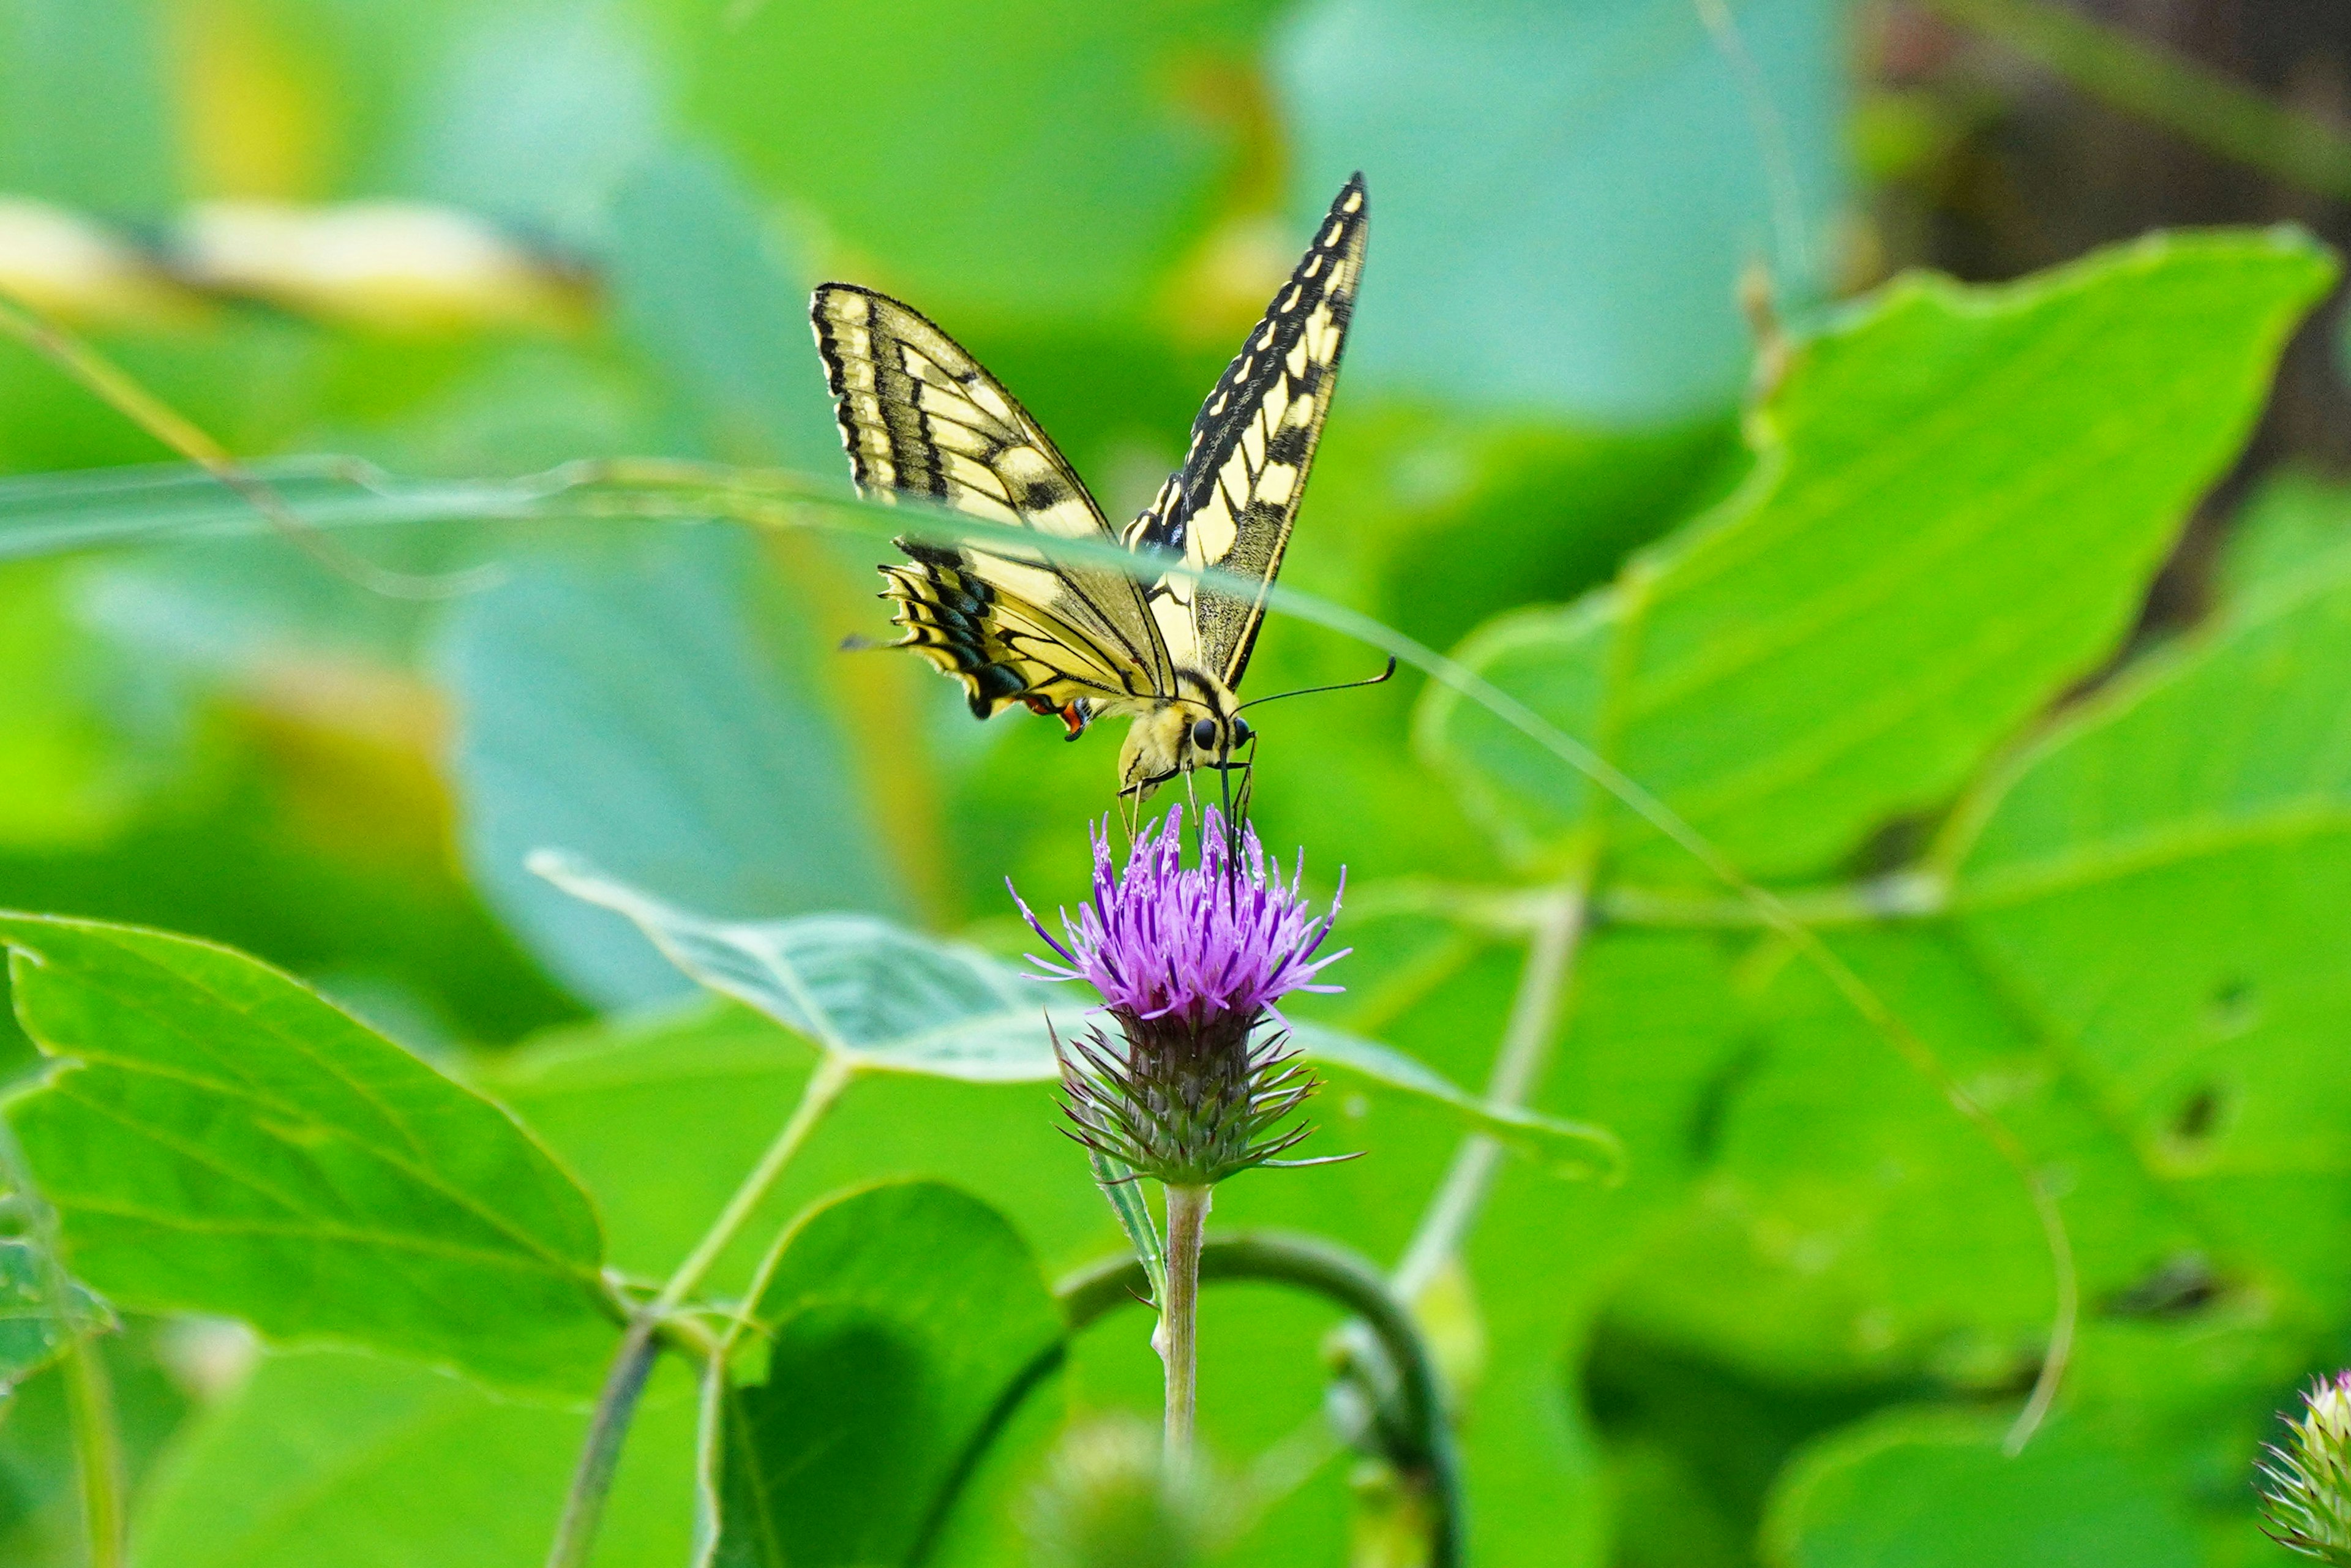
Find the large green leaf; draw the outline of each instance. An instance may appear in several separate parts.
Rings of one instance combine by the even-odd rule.
[[[2305,579],[2300,591],[2266,596],[2220,628],[2108,689],[1986,787],[1957,821],[1940,856],[1956,869],[1953,902],[1960,925],[2015,998],[2060,1045],[2146,1166],[2204,1218],[2226,1270],[2253,1271],[2332,1306],[2351,1285],[2351,1088],[2335,1048],[2351,1028],[2351,946],[2340,914],[2351,902],[2351,560]]]
[[[2032,1371],[2056,1305],[2053,1263],[2023,1176],[1817,973],[1766,943],[1755,967],[1771,977],[1746,1003],[1743,1049],[1717,1084],[1705,1124],[1692,1131],[1705,1163],[1693,1201],[1654,1242],[1614,1306],[1620,1321],[1651,1340],[1683,1347],[1762,1380],[1829,1385],[1933,1374],[1966,1385],[2008,1387]],[[1835,951],[1939,1058],[1948,1072],[2016,1135],[2061,1198],[2085,1294],[2094,1303],[2116,1296],[2210,1242],[2155,1189],[2128,1145],[2104,1124],[2095,1092],[2070,1074],[2067,1055],[2022,1023],[1961,941],[1939,925],[1833,935]]]
[[[1704,11],[1684,0],[1622,0],[1607,5],[1450,5],[1439,0],[1315,0],[1283,29],[1275,72],[1296,128],[1308,201],[1359,166],[1368,173],[1376,225],[1350,376],[1368,385],[1401,386],[1470,406],[1549,409],[1610,422],[1649,421],[1730,407],[1752,350],[1736,288],[1745,268],[1768,261],[1783,304],[1816,300],[1833,259],[1825,238],[1843,185],[1845,42],[1838,6],[1820,0],[1750,0],[1733,8],[1740,41],[1728,47],[1710,35]]]
[[[246,1384],[204,1416],[161,1469],[136,1519],[134,1563],[141,1568],[308,1568],[320,1564],[432,1564],[435,1568],[533,1568],[544,1562],[588,1427],[586,1414],[513,1403],[424,1369],[348,1352],[269,1355]],[[600,1568],[674,1568],[688,1556],[695,1406],[693,1378],[681,1366],[657,1368],[638,1408],[593,1559]]]
[[[1823,871],[1890,816],[1934,805],[1960,786],[1990,748],[2112,649],[2189,507],[2237,448],[2287,331],[2333,275],[2325,256],[2302,236],[2283,233],[2158,236],[2001,288],[1970,289],[1931,276],[1902,278],[1825,332],[1796,344],[1783,380],[1755,413],[1756,473],[1722,507],[1635,560],[1613,591],[1563,610],[1515,614],[1471,638],[1465,662],[1569,733],[1585,737],[1757,875]],[[1439,690],[1422,715],[1429,750],[1482,797],[1507,837],[1538,852],[1597,822],[1595,790],[1485,710]],[[1621,818],[1627,864],[1640,875],[1692,877],[1696,868],[1644,825]]]
[[[506,1386],[574,1394],[593,1388],[614,1333],[601,1279],[601,1242],[593,1207],[567,1175],[501,1111],[352,1019],[289,977],[232,950],[180,936],[95,923],[16,915],[1,917],[20,1022],[57,1067],[44,1088],[12,1103],[8,1113],[43,1192],[58,1215],[72,1271],[127,1307],[240,1316],[275,1338],[340,1340],[446,1364]]]
[[[2130,1456],[2060,1427],[2013,1458],[2001,1452],[1997,1427],[1963,1414],[1897,1410],[1823,1439],[1790,1468],[1774,1499],[1765,1534],[1767,1559],[1778,1568],[2192,1568],[2204,1562],[2189,1521],[2174,1496]]]
[[[1051,1037],[1084,1028],[1065,988],[1055,988],[1061,1012],[1050,1026],[1045,990],[986,954],[925,936],[879,918],[839,915],[760,922],[711,920],[677,908],[608,877],[572,857],[548,852],[532,858],[532,868],[576,896],[627,915],[678,967],[717,992],[738,998],[863,1068],[987,1082],[1049,1082],[1060,1076]],[[1440,1104],[1468,1123],[1568,1173],[1605,1174],[1614,1171],[1621,1151],[1607,1131],[1479,1100],[1401,1052],[1336,1030],[1305,1023],[1290,1031],[1295,1046],[1307,1060]]]
[[[817,1568],[910,1563],[943,1522],[943,1511],[990,1433],[1024,1391],[1060,1359],[1061,1319],[1025,1244],[994,1209],[956,1189],[931,1182],[871,1187],[818,1209],[796,1225],[754,1312],[768,1337],[765,1376],[726,1394],[719,1531],[712,1561],[725,1568]]]

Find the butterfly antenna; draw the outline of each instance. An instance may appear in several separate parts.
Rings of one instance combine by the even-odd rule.
[[[1258,698],[1239,705],[1236,712],[1267,703],[1290,697],[1374,686],[1386,682],[1395,675],[1398,662],[1394,655],[1390,655],[1383,671],[1374,676],[1353,681],[1295,689]]]

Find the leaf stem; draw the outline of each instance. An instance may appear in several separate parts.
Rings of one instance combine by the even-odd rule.
[[[1588,903],[1579,883],[1552,891],[1540,904],[1524,968],[1486,1092],[1489,1103],[1522,1108],[1542,1077],[1585,922]],[[1395,1292],[1406,1301],[1416,1300],[1462,1244],[1475,1222],[1500,1158],[1501,1146],[1486,1134],[1474,1134],[1465,1138],[1395,1270],[1394,1280]]]
[[[59,1366],[65,1384],[69,1422],[78,1468],[91,1568],[121,1568],[127,1559],[124,1464],[110,1382],[93,1335],[69,1333]]]
[[[665,1340],[705,1354],[722,1387],[726,1357],[737,1335],[732,1329],[718,1341],[675,1333],[674,1312],[694,1291],[769,1193],[816,1124],[855,1075],[855,1066],[847,1057],[827,1051],[811,1075],[790,1117],[689,1256],[670,1277],[658,1294],[632,1315],[600,1396],[548,1561],[549,1568],[582,1568],[589,1559],[627,1434],[653,1364]],[[774,1256],[771,1252],[752,1289],[754,1301]]]
[[[1165,1461],[1172,1479],[1180,1484],[1187,1482],[1194,1469],[1196,1386],[1196,1303],[1205,1224],[1211,1204],[1211,1189],[1206,1186],[1168,1185],[1165,1187],[1166,1239],[1165,1250],[1166,1287],[1162,1306],[1160,1337],[1165,1374]]]
[[[1313,1291],[1344,1307],[1367,1327],[1396,1372],[1396,1426],[1411,1448],[1402,1457],[1426,1490],[1432,1507],[1431,1568],[1459,1568],[1466,1524],[1458,1458],[1447,1422],[1444,1390],[1435,1359],[1404,1302],[1371,1260],[1322,1238],[1270,1230],[1251,1230],[1205,1238],[1197,1257],[1200,1281],[1244,1281],[1286,1284]],[[1112,1312],[1136,1301],[1145,1275],[1139,1260],[1120,1255],[1081,1270],[1061,1281],[1055,1291],[1073,1334]]]
[[[628,1326],[599,1397],[585,1444],[548,1558],[548,1568],[585,1568],[632,1420],[660,1346],[656,1333],[660,1321],[649,1311],[639,1313]]]
[[[857,1073],[855,1063],[841,1053],[827,1051],[811,1075],[792,1114],[690,1255],[671,1276],[646,1312],[658,1319],[672,1312],[699,1284],[767,1197],[815,1125]]]

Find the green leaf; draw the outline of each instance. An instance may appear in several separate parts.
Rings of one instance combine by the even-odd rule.
[[[2001,1452],[1998,1426],[1975,1416],[1931,1411],[1895,1411],[1822,1439],[1784,1471],[1770,1507],[1763,1540],[1770,1561],[1788,1568],[2195,1568],[2208,1560],[2174,1494],[2129,1456],[2058,1426],[2012,1458]]]
[[[931,939],[874,916],[825,915],[758,922],[710,920],[645,894],[569,854],[545,851],[531,857],[530,868],[574,897],[626,915],[677,968],[712,989],[745,1002],[832,1051],[875,1071],[922,1072],[979,1082],[1039,1082],[1058,1072],[1045,1022],[1044,990],[983,953]]]
[[[1751,354],[1751,335],[1738,308],[1738,280],[1751,264],[1768,262],[1783,306],[1817,300],[1834,258],[1821,243],[1844,193],[1847,46],[1838,6],[1821,0],[1750,0],[1734,8],[1745,65],[1710,37],[1703,11],[1683,0],[1621,0],[1609,5],[1458,7],[1434,0],[1321,0],[1301,7],[1280,37],[1274,68],[1297,133],[1306,202],[1359,167],[1368,172],[1376,228],[1348,376],[1364,386],[1402,387],[1470,406],[1547,409],[1625,425],[1730,407]]]
[[[2351,967],[2340,913],[2351,904],[2351,559],[2259,604],[2107,688],[1991,781],[1961,811],[1938,857],[1955,867],[1953,904],[1960,926],[2022,1007],[2061,1045],[2139,1157],[2212,1230],[2225,1268],[2260,1270],[2273,1287],[2299,1286],[2314,1303],[2339,1303],[2351,1281],[2351,1081],[2337,1070],[2335,1047],[2351,1030]]]
[[[17,1382],[48,1364],[64,1349],[69,1336],[112,1328],[115,1319],[106,1304],[78,1283],[68,1283],[68,1300],[62,1310],[53,1301],[40,1254],[32,1242],[0,1239],[0,1404]]]
[[[1926,275],[1901,278],[1824,333],[1794,345],[1786,376],[1752,418],[1758,465],[1747,486],[1717,510],[1634,560],[1612,591],[1565,609],[1508,616],[1465,643],[1463,661],[1567,732],[1586,738],[1756,875],[1788,876],[1824,870],[1888,817],[1934,805],[1960,786],[1991,747],[2107,654],[2137,613],[2147,583],[2189,507],[2238,448],[2287,332],[2332,277],[2331,264],[2306,238],[2284,232],[2158,236],[2001,288],[1970,288]],[[1531,853],[1554,852],[1601,821],[1594,789],[1487,712],[1439,689],[1422,713],[1423,741],[1483,802],[1507,840]],[[1620,813],[1625,865],[1644,877],[1696,876],[1687,855]]]
[[[226,948],[165,934],[88,922],[0,915],[20,1021],[46,1054],[61,1061],[44,1089],[15,1101],[8,1113],[44,1194],[57,1213],[71,1270],[128,1308],[240,1316],[274,1338],[339,1340],[450,1365],[506,1387],[573,1395],[593,1389],[615,1333],[601,1283],[599,1223],[586,1195],[498,1107],[453,1082],[280,972]]]
[[[142,1502],[134,1534],[136,1568],[312,1568],[319,1564],[411,1563],[444,1568],[536,1568],[544,1562],[588,1426],[585,1414],[514,1403],[422,1368],[347,1352],[269,1355],[224,1404],[209,1412],[165,1462]],[[598,1568],[673,1568],[688,1556],[695,1423],[695,1383],[682,1365],[657,1366],[637,1412],[597,1546]]]
[[[866,916],[824,915],[766,922],[715,921],[691,914],[610,878],[575,857],[547,852],[532,857],[532,869],[576,896],[627,915],[675,965],[712,989],[743,1001],[863,1067],[986,1082],[1046,1082],[1059,1077],[1042,988],[987,956]],[[1609,1133],[1479,1100],[1400,1051],[1327,1028],[1301,1022],[1291,1031],[1299,1050],[1309,1060],[1444,1105],[1468,1124],[1567,1172],[1603,1174],[1614,1170],[1618,1152]],[[1062,988],[1063,1006],[1053,1025],[1064,1035],[1079,1028]]]
[[[1718,1080],[1703,1124],[1692,1134],[1705,1162],[1695,1200],[1651,1243],[1613,1308],[1622,1323],[1656,1343],[1688,1346],[1757,1380],[1830,1385],[1933,1375],[1968,1387],[2005,1387],[2033,1371],[2056,1304],[2052,1260],[2023,1177],[1810,966],[1790,961],[1767,942],[1752,962],[1777,969],[1743,1004],[1744,1047]],[[1835,952],[1938,1057],[1952,1078],[2010,1129],[2061,1196],[2085,1298],[2095,1304],[2121,1295],[2173,1260],[2210,1251],[2211,1238],[2180,1218],[2104,1119],[2095,1090],[2072,1074],[2067,1053],[2021,1019],[1966,944],[1944,925],[1916,925],[1830,935]]]
[[[891,907],[897,900],[888,867],[812,676],[762,639],[762,563],[753,541],[729,529],[637,538],[599,557],[530,561],[499,587],[465,601],[444,629],[436,661],[463,716],[455,764],[468,862],[486,895],[559,977],[583,997],[611,1007],[674,996],[684,984],[611,916],[559,895],[523,870],[528,852],[549,843],[592,855],[630,875],[655,878],[709,907],[749,913]]]
[[[956,1189],[934,1183],[899,1183],[852,1194],[811,1213],[795,1226],[754,1312],[768,1337],[767,1372],[761,1380],[726,1392],[719,1534],[712,1561],[725,1568],[754,1564],[814,1568],[911,1563],[943,1524],[942,1511],[993,1429],[1063,1352],[1061,1317],[1024,1242],[994,1209]]]

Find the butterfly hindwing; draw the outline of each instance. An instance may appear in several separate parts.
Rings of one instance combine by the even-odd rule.
[[[986,521],[1024,527],[1056,538],[1112,542],[1113,535],[1097,505],[1043,431],[1005,388],[932,321],[896,300],[857,286],[827,283],[813,295],[811,316],[857,486],[869,498],[891,501],[908,496]],[[1081,699],[1148,697],[1172,689],[1168,657],[1137,582],[1115,570],[1051,561],[1041,552],[995,543],[944,546],[901,538],[911,563],[884,569],[907,644],[965,684],[974,712],[985,717],[1014,701],[1061,710]]]
[[[1333,390],[1364,264],[1368,213],[1364,183],[1359,172],[1341,190],[1303,257],[1210,393],[1196,420],[1185,463],[1123,536],[1131,548],[1178,553],[1193,569],[1212,568],[1256,580],[1259,591],[1246,598],[1215,586],[1171,577],[1152,591],[1162,635],[1177,661],[1213,673],[1229,687],[1237,686],[1249,657],[1272,581],[1281,563]]]

